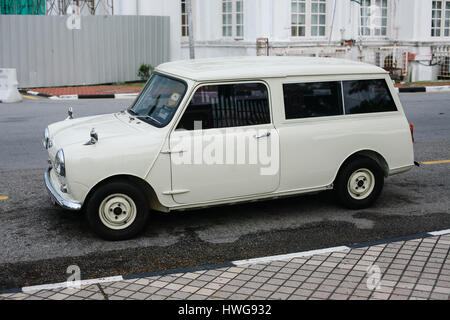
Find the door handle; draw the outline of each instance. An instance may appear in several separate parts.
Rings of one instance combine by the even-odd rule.
[[[257,139],[260,139],[266,137],[268,137],[272,134],[269,132],[266,133],[258,136],[257,135],[253,136]]]

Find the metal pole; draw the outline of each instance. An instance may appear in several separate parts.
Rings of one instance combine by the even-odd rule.
[[[194,37],[193,21],[192,16],[192,11],[191,0],[186,0],[186,10],[188,22],[189,45],[190,60],[191,59],[195,59]]]

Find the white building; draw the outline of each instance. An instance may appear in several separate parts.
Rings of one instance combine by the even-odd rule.
[[[357,59],[384,67],[408,81],[450,79],[450,1],[444,0],[192,0],[193,23],[196,58],[207,57],[267,54],[272,55],[305,55],[328,56]],[[171,19],[171,60],[185,59],[189,58],[188,27],[185,4],[186,0],[114,0],[114,14],[125,15],[168,15]],[[258,45],[257,38],[261,38]]]

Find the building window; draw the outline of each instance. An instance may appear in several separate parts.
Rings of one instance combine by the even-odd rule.
[[[450,1],[438,0],[440,1],[432,1],[432,14],[431,37],[439,37],[443,36],[448,37],[450,36]]]
[[[243,38],[244,25],[243,20],[243,0],[222,0],[222,33],[223,37]]]
[[[181,0],[181,33],[182,37],[188,37],[189,35],[189,29],[187,12],[186,5],[186,0]]]
[[[387,15],[388,7],[387,0],[361,0],[360,19],[361,24],[360,29],[360,36],[387,36]]]
[[[291,0],[291,36],[296,37],[322,37],[326,35],[326,0]]]

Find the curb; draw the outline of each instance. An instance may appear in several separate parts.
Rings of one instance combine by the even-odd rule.
[[[137,97],[139,93],[112,94],[97,94],[75,95],[60,95],[58,96],[41,93],[35,91],[19,90],[20,94],[26,94],[48,98],[52,100],[69,100],[92,99],[133,99]]]
[[[291,259],[299,257],[306,257],[319,254],[338,252],[384,244],[396,242],[414,240],[450,234],[450,229],[436,231],[407,236],[375,241],[352,244],[346,246],[342,246],[313,250],[289,254],[270,256],[244,260],[240,260],[218,264],[214,264],[183,268],[133,274],[107,277],[93,279],[81,280],[78,284],[82,286],[102,283],[136,279],[145,277],[158,276],[207,270],[212,270],[222,268],[236,267],[248,264],[265,263],[280,260]],[[25,293],[33,291],[58,289],[71,287],[67,282],[29,286],[4,290],[0,290],[0,294]]]
[[[426,86],[422,87],[409,87],[399,88],[395,88],[396,91],[400,93],[411,93],[424,92],[429,93],[446,92],[450,92],[450,86]]]

